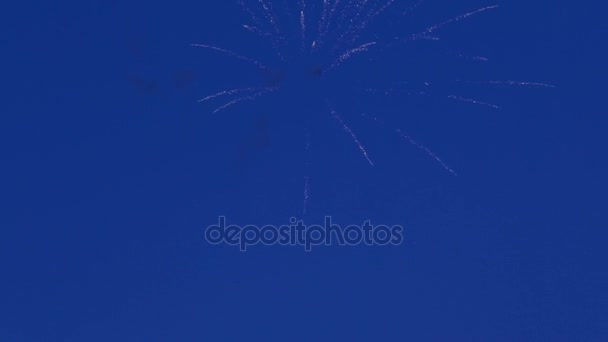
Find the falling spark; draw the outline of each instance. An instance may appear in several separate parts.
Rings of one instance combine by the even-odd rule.
[[[274,15],[271,8],[269,3],[265,0],[258,0],[258,1],[264,10],[266,16],[268,21],[270,22],[272,26],[275,30],[278,35],[280,36],[281,32],[277,23],[277,20]]]
[[[494,6],[489,6],[475,10],[453,18],[447,20],[429,27],[425,30],[416,34],[412,35],[412,39],[416,40],[417,39],[425,39],[428,35],[441,28],[452,23],[457,22],[479,13],[492,9],[498,8],[500,5],[492,5]],[[438,39],[433,39],[436,40]]]
[[[332,115],[338,122],[346,132],[350,135],[354,142],[358,145],[359,149],[371,166],[374,166],[374,164],[370,158],[366,150],[352,130],[342,119],[335,110],[330,108],[330,111]]]
[[[247,25],[243,25],[243,27],[249,31],[259,35],[263,37],[267,37],[272,36],[272,34],[265,32],[254,26]]]
[[[260,19],[254,12],[243,0],[239,0],[239,2],[242,8],[250,15],[251,19],[258,27],[263,27],[262,22]]]
[[[502,109],[498,106],[493,104],[480,101],[475,99],[467,98],[462,97],[454,95],[448,95],[448,98],[463,102],[486,106],[496,109]]]
[[[455,171],[453,170],[446,164],[431,150],[425,146],[419,143],[410,136],[406,134],[399,129],[394,130],[399,134],[399,136],[408,141],[409,143],[422,150],[428,155],[434,159],[440,164],[441,164],[443,168],[449,172],[454,175],[457,175]]]
[[[300,21],[301,41],[301,47],[302,53],[304,49],[306,44],[306,14],[305,16],[306,8],[305,1],[303,0],[299,0],[300,6]]]
[[[324,30],[324,34],[327,34],[327,32],[331,24],[331,22],[340,3],[340,0],[335,0],[333,6],[330,11],[328,19],[326,22]]]
[[[471,57],[471,59],[479,61],[485,61],[483,62],[489,61],[489,59],[485,57],[481,56],[475,56]]]
[[[253,91],[258,91],[263,88],[239,88],[237,89],[225,90],[208,96],[197,101],[198,102],[202,102],[207,101],[220,96],[227,95],[237,94],[237,93]]]
[[[319,25],[318,32],[320,38],[323,34],[323,30],[325,26],[326,22],[328,18],[329,6],[329,0],[323,0],[323,7],[321,15],[321,19],[319,21]]]
[[[409,7],[409,8],[402,12],[402,15],[408,15],[410,14],[420,6],[424,1],[425,0],[419,0],[413,5]]]
[[[381,14],[393,4],[395,0],[388,0],[383,6],[376,10],[372,10],[365,19],[350,32],[351,37],[348,41],[348,45],[353,44],[357,41],[361,32],[364,31],[367,26],[377,17]]]
[[[367,51],[369,47],[374,45],[377,43],[375,42],[370,42],[364,44],[360,46],[347,51],[340,56],[337,61],[332,64],[326,71],[329,71],[337,67],[344,62],[352,57],[353,55]]]
[[[556,88],[556,86],[550,84],[537,82],[532,82],[510,81],[487,81],[485,82],[468,82],[471,83],[482,83],[496,85],[500,85],[521,86],[542,87],[551,88]]]
[[[362,15],[368,0],[360,0],[360,2],[355,6],[359,8],[358,9],[358,10],[352,19],[349,19],[350,23],[347,29],[342,33],[338,39],[338,44],[344,40],[346,36],[348,36],[352,34],[357,31],[360,25],[358,25],[359,21],[359,17]],[[335,46],[335,49],[337,49],[337,46]]]
[[[306,46],[305,45],[306,37],[306,31],[305,16],[305,12],[302,10],[300,13],[301,34],[302,43],[302,47]]]
[[[255,65],[259,68],[263,70],[268,70],[269,68],[265,66],[265,65],[258,61],[241,55],[235,52],[222,48],[210,45],[204,44],[191,44],[191,46],[204,48],[216,51],[221,52],[235,58],[251,63]]]
[[[213,111],[213,113],[217,113],[231,106],[243,101],[251,101],[256,99],[260,96],[264,95],[277,89],[273,88],[267,88],[250,96],[246,96],[235,99],[219,107]]]
[[[414,146],[423,151],[429,156],[437,161],[444,169],[450,173],[455,176],[457,175],[455,171],[446,164],[442,159],[438,157],[438,155],[429,148],[419,143],[414,139],[410,136],[406,134],[400,129],[395,129],[395,132],[403,139]],[[374,116],[370,118],[378,124],[382,126],[387,126],[382,120]],[[368,117],[364,112],[361,116]]]
[[[456,22],[482,12],[492,9],[498,8],[500,6],[496,5],[492,5],[494,6],[489,6],[473,11],[464,14],[445,21],[441,23],[432,26],[428,28],[425,32],[426,33],[431,33],[436,30],[454,22]]]
[[[307,211],[307,209],[309,198],[310,185],[309,182],[309,177],[307,174],[304,178],[304,191],[303,210],[303,214],[305,215]]]
[[[309,175],[310,163],[310,135],[307,129],[306,131],[305,157],[306,161],[305,162],[305,171],[306,173],[304,177],[303,205],[303,214],[305,215],[307,211],[308,203],[310,195],[310,179]]]

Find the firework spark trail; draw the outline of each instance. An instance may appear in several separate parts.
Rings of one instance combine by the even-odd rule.
[[[301,47],[302,53],[304,49],[306,44],[306,20],[305,13],[306,9],[305,2],[304,0],[299,0],[300,6],[300,19],[301,37],[302,43],[301,42]]]
[[[267,32],[262,31],[262,30],[257,27],[248,25],[243,25],[243,27],[249,31],[259,35],[259,36],[264,37],[272,37],[272,34]]]
[[[197,101],[198,102],[204,102],[221,96],[228,95],[236,94],[244,92],[247,92],[258,91],[266,88],[255,87],[257,88],[241,88],[226,90],[210,95]]]
[[[423,151],[441,165],[445,170],[449,172],[456,177],[457,173],[447,165],[436,153],[429,148],[419,143],[414,139],[410,136],[406,134],[400,129],[393,130],[403,139],[414,146]],[[385,122],[372,115],[371,119],[378,124],[382,126],[386,126]],[[361,113],[363,117],[369,117],[365,113]]]
[[[445,55],[450,57],[457,58],[463,60],[477,62],[485,62],[489,61],[489,59],[483,56],[477,55],[471,55],[464,52],[458,49],[453,49],[449,47],[445,46],[442,46],[440,51]]]
[[[404,91],[400,89],[390,88],[384,89],[368,88],[367,88],[363,90],[365,91],[374,94],[388,95],[394,93],[398,93],[402,95],[411,96],[426,96],[430,95],[427,92],[423,91]]]
[[[337,24],[340,28],[342,23],[343,24],[347,19],[347,18],[351,12],[352,13],[355,0],[347,0],[342,7],[342,8],[340,12],[340,17],[339,15],[338,20]]]
[[[495,5],[481,8],[477,10],[469,12],[447,20],[429,27],[423,31],[416,33],[412,34],[409,38],[403,40],[407,41],[420,40],[424,39],[431,40],[439,40],[439,38],[435,36],[431,36],[430,34],[443,27],[450,24],[467,18],[473,15],[489,10],[500,7],[501,6]]]
[[[394,93],[403,94],[408,96],[412,96],[429,95],[425,90],[421,90],[411,91],[404,88],[391,87],[389,88],[366,88],[361,90],[369,93],[376,94],[388,95]],[[423,88],[428,89],[431,85],[430,81],[425,81],[418,86],[424,85]],[[404,81],[399,83],[407,86],[415,82],[411,82]],[[375,118],[373,119],[376,121],[379,119]]]
[[[303,214],[306,215],[308,203],[310,195],[309,190],[310,192],[309,176],[305,176],[304,179],[304,191],[303,210]]]
[[[480,101],[475,99],[467,98],[462,97],[454,95],[447,95],[448,98],[463,102],[479,105],[487,106],[496,109],[500,109],[502,108],[498,106],[493,104]]]
[[[384,5],[376,10],[372,9],[365,19],[351,31],[349,39],[347,45],[354,44],[359,38],[360,34],[365,30],[368,25],[393,4],[395,0],[388,0]]]
[[[368,23],[382,13],[388,8],[396,1],[394,0],[384,0],[384,4],[382,5],[379,3],[377,4],[378,6],[373,7],[370,11],[365,19],[365,20],[361,26],[366,27]]]
[[[343,45],[347,47],[347,48],[353,45],[359,38],[361,33],[366,29],[368,25],[393,4],[396,0],[390,0],[386,1],[383,5],[378,8],[372,7],[365,18],[358,22],[358,18],[362,15],[364,8],[368,0],[361,0],[360,5],[360,11],[356,15],[355,19],[351,20],[351,24],[347,30],[343,33],[342,33],[338,39],[338,43],[334,46],[333,53],[339,48],[341,42],[345,42]]]
[[[373,20],[378,16],[388,9],[388,8],[394,4],[395,0],[388,0],[384,5],[374,12],[372,12],[371,16],[367,18],[365,25],[363,27],[367,26],[367,24]]]
[[[243,25],[246,29],[257,34],[261,36],[269,39],[277,56],[281,59],[283,59],[277,40],[278,39],[274,34],[270,32],[266,32],[260,28],[266,27],[265,26],[259,16],[242,0],[240,0],[241,7],[248,13],[253,23],[258,27],[254,27],[249,25]]]
[[[423,39],[430,34],[439,29],[445,26],[458,21],[462,20],[479,13],[492,9],[498,8],[500,5],[492,5],[472,11],[456,17],[447,20],[429,27],[423,31],[412,35],[411,40]]]
[[[320,41],[323,34],[323,30],[326,24],[327,19],[329,10],[329,0],[323,0],[323,6],[321,16],[321,20],[320,18],[319,23],[318,31],[319,39]]]
[[[336,23],[335,27],[334,32],[338,33],[338,39],[334,45],[332,52],[333,54],[339,47],[339,38],[341,37],[339,33],[342,32],[343,27],[345,22],[350,15],[352,18],[352,12],[354,11],[353,6],[356,0],[350,0],[342,6],[342,10],[340,12],[340,16],[336,19]]]
[[[267,0],[258,0],[258,2],[262,7],[264,11],[266,18],[273,28],[277,34],[281,39],[281,30],[279,29],[279,25],[277,24],[277,20],[274,15],[270,4]]]
[[[266,0],[258,0],[259,5],[262,7],[265,17],[267,21],[275,32],[275,35],[271,35],[272,37],[271,42],[276,54],[284,62],[285,58],[281,51],[281,46],[284,42],[284,38],[278,25],[277,20],[272,10],[271,4]]]
[[[431,150],[427,147],[419,143],[410,136],[406,134],[399,129],[396,129],[397,134],[402,138],[408,141],[409,143],[425,152],[429,156],[436,160],[439,164],[441,164],[443,168],[455,176],[457,175],[455,171],[452,169],[446,164]]]
[[[306,138],[305,149],[305,174],[304,179],[303,202],[303,213],[305,216],[307,209],[308,203],[310,195],[310,179],[309,175],[310,163],[310,133],[306,129],[305,140]]]
[[[489,59],[485,57],[481,56],[473,56],[468,58],[472,59],[470,60],[486,62],[490,60]],[[459,57],[464,58],[465,58],[464,55],[459,55]]]
[[[265,71],[265,70],[269,70],[269,68],[260,62],[256,60],[243,56],[235,52],[222,48],[210,45],[202,44],[191,44],[191,46],[204,48],[220,52],[228,55],[235,58],[251,63],[255,65],[259,68]]]
[[[239,3],[243,9],[244,10],[248,13],[251,18],[251,19],[255,25],[259,27],[263,27],[262,21],[260,19],[250,7],[246,4],[244,0],[239,0]]]
[[[350,23],[346,30],[341,33],[337,41],[336,45],[338,45],[345,40],[345,37],[349,36],[354,33],[361,24],[359,24],[359,19],[363,13],[366,7],[368,0],[361,0],[355,5],[358,9],[355,15],[350,19]],[[350,46],[346,44],[347,48]],[[334,50],[338,48],[335,46]]]
[[[483,84],[499,85],[520,86],[541,87],[550,88],[556,88],[556,86],[550,84],[538,82],[533,82],[511,81],[480,81],[476,82],[472,81],[469,81],[466,83]]]
[[[330,108],[330,112],[332,115],[338,122],[346,132],[350,135],[354,142],[358,145],[359,149],[362,153],[371,166],[374,166],[374,164],[370,158],[365,148],[360,142],[357,137],[352,130],[342,119],[339,115],[334,109]]]
[[[265,88],[265,89],[252,95],[248,96],[241,97],[233,100],[219,107],[213,111],[213,113],[217,113],[227,108],[240,102],[250,100],[250,101],[254,100],[260,96],[264,95],[277,89],[275,88]]]
[[[327,72],[337,67],[352,57],[353,55],[368,51],[368,48],[376,44],[376,42],[369,42],[360,46],[347,51],[338,57],[338,60],[331,65],[326,69],[326,73]]]
[[[335,14],[337,9],[338,9],[340,4],[341,0],[334,0],[333,6],[332,7],[329,13],[329,16],[327,21],[325,30],[327,31]]]
[[[369,0],[359,0],[359,2],[355,5],[358,9],[355,15],[350,21],[351,22],[348,29],[347,29],[345,33],[348,33],[353,27],[353,25],[357,25],[359,18],[363,15],[364,11],[365,10]]]
[[[336,10],[341,0],[335,0],[331,6],[331,0],[323,0],[323,7],[321,15],[321,19],[319,21],[318,36],[315,42],[314,48],[318,49],[324,44],[325,36],[327,35],[329,27],[331,26],[331,21]]]
[[[420,0],[402,12],[402,15],[408,15],[418,8],[419,6],[423,4],[425,0]]]
[[[337,10],[340,3],[340,0],[335,0],[331,9],[329,13],[328,18],[326,21],[325,26],[323,31],[323,35],[326,35],[331,25],[331,23],[336,11]]]
[[[358,15],[358,12],[356,8],[360,8],[361,3],[368,0],[357,0],[348,0],[344,5],[340,12],[340,16],[337,18],[335,27],[334,32],[336,32],[337,36],[333,45],[331,52],[334,53],[339,50],[342,45],[342,41],[351,28]],[[350,23],[344,31],[343,29],[345,22]]]

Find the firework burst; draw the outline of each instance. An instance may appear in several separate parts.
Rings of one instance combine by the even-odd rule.
[[[373,0],[237,0],[248,17],[248,22],[243,24],[244,29],[267,41],[275,56],[273,65],[225,48],[197,42],[191,46],[206,49],[249,64],[272,79],[264,85],[222,90],[202,98],[199,102],[222,101],[212,112],[217,113],[245,102],[250,102],[279,92],[291,86],[283,72],[277,70],[288,69],[293,82],[298,84],[295,93],[309,98],[311,93],[318,94],[327,113],[353,142],[370,166],[374,166],[373,159],[357,134],[332,104],[331,99],[335,92],[345,91],[343,87],[335,87],[321,84],[333,73],[352,60],[373,52],[380,53],[393,47],[402,46],[417,41],[439,41],[439,31],[464,20],[497,9],[497,4],[471,10],[428,26],[415,32],[394,35],[387,39],[365,40],[361,37],[370,37],[366,32],[370,26],[390,11],[405,18],[423,5],[423,1]],[[423,82],[415,89],[399,86],[389,87],[384,89],[364,87],[364,93],[379,95],[399,94],[409,96],[429,96],[431,82]],[[452,175],[457,175],[437,154],[401,129],[387,127],[403,141],[416,147]],[[490,80],[486,81],[453,81],[453,83],[465,83],[502,86],[553,87],[549,84],[539,82],[507,81]],[[438,95],[449,100],[472,105],[482,106],[492,110],[500,110],[500,106],[483,100],[450,93]],[[306,164],[306,170],[310,162],[310,127],[304,127]],[[304,178],[304,212],[311,194],[309,177],[307,173]],[[374,114],[356,113],[384,127],[388,126]],[[474,61],[488,61],[484,56],[466,57]]]

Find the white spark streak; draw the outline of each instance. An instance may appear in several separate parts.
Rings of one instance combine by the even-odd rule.
[[[415,34],[410,38],[414,40],[419,39],[425,39],[428,35],[441,28],[452,23],[457,22],[479,13],[492,9],[498,8],[500,5],[492,5],[494,6],[489,6],[475,10],[453,18],[447,20],[429,27],[423,31]],[[436,40],[438,39],[433,39]]]
[[[374,164],[370,158],[365,148],[360,142],[357,137],[352,130],[342,119],[335,110],[330,108],[330,111],[332,115],[338,122],[346,132],[350,135],[353,140],[357,145],[359,149],[371,166],[374,166]]]
[[[463,102],[486,106],[496,109],[502,109],[498,106],[493,104],[480,101],[475,99],[467,98],[462,97],[454,95],[448,95],[448,98]]]
[[[275,88],[267,88],[250,96],[246,96],[235,99],[219,107],[213,111],[213,113],[217,113],[227,108],[240,102],[249,100],[250,101],[254,100],[260,96],[264,95],[277,89]]]
[[[235,52],[222,48],[210,45],[204,44],[191,44],[191,46],[204,48],[216,51],[221,52],[235,58],[251,63],[263,70],[268,70],[269,68],[265,66],[265,65],[258,61],[241,55]]]
[[[510,81],[487,81],[485,82],[469,82],[472,83],[483,83],[495,85],[500,85],[521,86],[542,87],[551,88],[556,88],[556,86],[550,84],[537,82],[532,82]]]
[[[227,95],[237,94],[238,93],[252,91],[258,91],[264,88],[237,88],[239,89],[234,89],[226,90],[210,95],[197,101],[198,102],[202,102],[207,101],[220,96]]]
[[[396,131],[399,135],[401,137],[409,142],[409,143],[425,152],[428,155],[434,159],[440,164],[441,164],[443,168],[449,172],[454,175],[457,175],[455,171],[451,169],[448,165],[444,163],[442,159],[441,159],[431,150],[427,147],[419,143],[410,136],[406,134],[399,129],[396,129]]]
[[[338,60],[331,65],[326,71],[332,70],[344,62],[352,57],[353,55],[367,51],[369,47],[374,45],[377,43],[375,42],[370,42],[364,44],[360,46],[347,51],[338,57]]]

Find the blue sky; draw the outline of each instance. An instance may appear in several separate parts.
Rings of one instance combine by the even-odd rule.
[[[323,62],[316,60],[285,66],[277,59],[271,45],[242,28],[248,17],[234,1],[117,2],[119,1],[13,2],[3,12],[3,98],[0,108],[1,207],[2,341],[160,341],[307,340],[526,341],[599,341],[607,335],[605,244],[606,173],[605,36],[608,30],[598,7],[563,1],[458,1],[430,0],[405,17],[390,9],[361,36],[361,41],[379,41],[378,48],[354,57],[320,79],[300,70]],[[243,254],[233,247],[205,243],[202,233],[223,214],[233,224],[286,224],[294,215],[314,225],[330,214],[339,225],[373,223],[404,225],[404,243],[396,247],[320,247],[309,253],[298,247],[255,246]],[[221,90],[251,85],[282,85],[284,90],[211,114],[222,102],[200,103],[196,100]],[[497,4],[501,6],[438,30],[440,41],[384,46],[389,42],[471,10]],[[191,45],[208,42],[266,62],[274,71],[266,75],[247,63]],[[458,174],[453,176],[431,157],[394,134],[399,127],[432,150]],[[336,110],[364,145],[375,166],[370,166],[349,134],[331,117],[326,103]],[[544,82],[556,88],[463,83],[490,80]],[[500,109],[449,99],[450,95],[496,104]],[[310,197],[303,217],[304,176],[310,179]],[[395,94],[385,97],[360,90],[394,88]],[[300,38],[290,35],[284,40],[296,45]],[[305,126],[310,134],[308,155],[306,149]],[[385,124],[374,124],[371,116],[381,117]],[[405,96],[407,92],[425,92],[424,96]],[[486,56],[484,62],[466,56]]]

